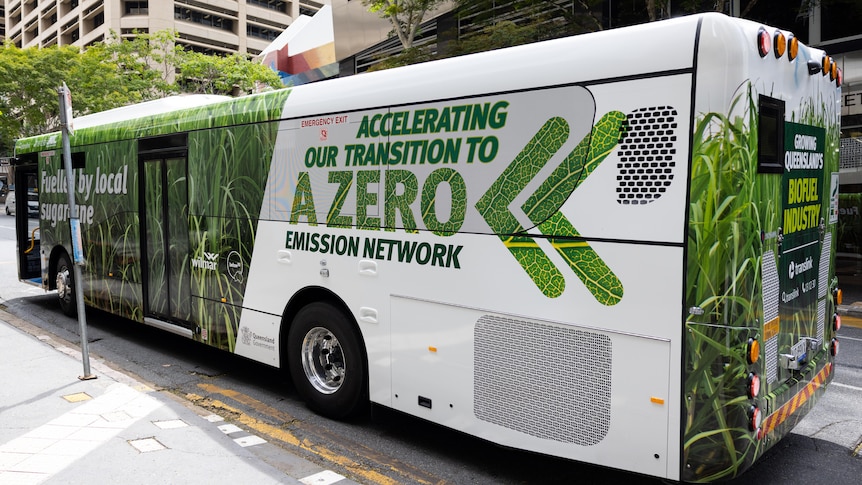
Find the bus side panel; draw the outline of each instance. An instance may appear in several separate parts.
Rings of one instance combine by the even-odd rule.
[[[680,400],[679,376],[682,347],[680,336],[688,143],[691,73],[676,71],[598,82],[475,94],[441,100],[417,91],[411,103],[285,119],[280,125],[252,258],[244,305],[262,314],[281,315],[290,297],[308,286],[328,290],[343,301],[355,319],[367,350],[370,400],[512,446],[677,479],[679,434]],[[485,364],[465,342],[494,336],[498,319],[594,338],[610,346],[606,389],[610,389],[607,430],[593,430],[594,441],[578,443],[527,433],[519,425],[479,419],[473,409],[477,388],[468,381]],[[265,361],[272,357],[253,337],[270,335],[267,318],[243,312],[239,333],[253,338],[237,341],[237,353]],[[289,113],[293,102],[311,104],[304,96],[313,90],[296,89],[285,109]],[[593,371],[589,357],[566,363]],[[641,445],[630,454],[618,452],[634,439]],[[596,423],[582,421],[576,435]],[[637,423],[649,421],[643,433]]]
[[[392,296],[391,303],[392,333],[392,394],[391,407],[504,445],[657,476],[666,476],[675,460],[669,453],[668,437],[671,415],[671,345],[670,341],[607,331],[601,328],[544,321],[520,315],[504,314],[478,308],[442,304],[411,297]],[[588,318],[576,318],[586,325],[602,323]]]
[[[86,264],[83,269],[85,303],[138,322],[142,319],[142,300],[136,145],[133,140],[88,145],[82,148],[72,148],[74,179],[78,217],[81,224]],[[63,167],[62,152],[54,150],[40,153],[40,202],[42,249],[45,263],[59,246],[71,257],[71,252],[68,220],[69,216],[66,175]]]
[[[191,268],[192,321],[199,326],[200,339],[205,343],[231,352],[235,350],[241,311],[243,306],[249,265],[255,243],[259,214],[274,148],[278,123],[274,121],[192,132],[189,136],[189,264]]]

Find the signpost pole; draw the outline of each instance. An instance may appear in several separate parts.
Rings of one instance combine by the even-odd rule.
[[[86,318],[82,284],[82,267],[85,263],[82,246],[82,238],[79,218],[75,200],[75,190],[74,175],[72,169],[70,146],[70,137],[73,132],[73,123],[71,99],[71,94],[65,83],[59,88],[60,116],[62,130],[63,160],[67,183],[67,192],[70,215],[70,228],[73,264],[73,284],[77,306],[77,312],[80,330],[82,358],[83,364],[83,375],[78,378],[84,380],[97,378],[91,372],[90,368]]]

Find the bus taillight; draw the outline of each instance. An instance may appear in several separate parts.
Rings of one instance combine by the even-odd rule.
[[[748,415],[749,419],[749,427],[750,431],[756,431],[759,437],[760,432],[761,418],[761,411],[757,405],[752,405],[749,409]]]
[[[760,379],[757,374],[753,372],[749,374],[747,382],[748,386],[748,393],[749,397],[753,399],[759,395],[760,387]]]
[[[763,27],[758,32],[757,36],[757,40],[759,53],[761,57],[765,57],[769,53],[772,42],[768,33]]]
[[[833,316],[833,328],[834,332],[838,332],[840,330],[841,326],[841,318],[839,314],[835,313]]]

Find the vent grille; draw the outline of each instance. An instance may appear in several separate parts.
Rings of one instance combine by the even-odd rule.
[[[763,318],[764,322],[769,322],[779,317],[779,301],[780,291],[779,278],[775,256],[773,251],[768,251],[763,255],[762,262],[763,296],[762,294],[764,308],[763,311]]]
[[[677,112],[673,107],[663,106],[638,109],[627,115],[627,129],[620,143],[618,167],[618,203],[623,204],[646,204],[654,201],[663,195],[673,180],[673,171],[675,166],[677,117]]]
[[[828,273],[831,256],[831,245],[832,233],[826,233],[822,244],[819,265],[818,298],[823,298],[827,296],[829,286]]]
[[[476,324],[474,346],[474,412],[478,419],[543,439],[588,446],[598,444],[607,434],[610,421],[612,354],[610,338],[604,335],[575,329],[494,316],[482,316]]]
[[[763,254],[761,266],[762,281],[763,317],[764,323],[771,322],[779,318],[780,286],[776,260],[774,252],[770,250]],[[766,358],[765,365],[766,378],[768,383],[772,383],[776,381],[778,377],[778,336],[777,334],[766,340],[764,349]]]

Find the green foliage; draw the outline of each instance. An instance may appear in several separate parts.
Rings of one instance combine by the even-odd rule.
[[[210,56],[188,51],[174,44],[178,35],[170,30],[153,33],[136,33],[130,38],[121,38],[114,34],[104,42],[91,45],[83,52],[76,46],[62,46],[19,48],[8,42],[0,48],[0,133],[0,155],[11,154],[14,139],[58,130],[59,124],[59,101],[57,88],[65,81],[72,93],[73,113],[75,117],[183,92],[228,94],[247,93],[257,86],[281,87],[281,81],[273,71],[238,54],[224,57]],[[178,71],[181,82],[175,80]]]
[[[388,20],[393,27],[393,34],[397,36],[405,49],[413,48],[413,42],[426,13],[435,9],[447,0],[362,0],[363,5],[367,6],[369,12],[377,13],[382,18]]]
[[[194,52],[183,52],[178,61],[177,66],[182,79],[180,83],[184,92],[194,93],[231,95],[238,91],[245,93],[252,91],[258,84],[277,86],[281,83],[279,76],[270,68],[262,64],[251,61],[241,54],[236,53],[228,56],[212,56]]]
[[[0,110],[4,114],[0,120],[0,151],[11,150],[12,140],[22,135],[32,135],[54,127],[58,124],[58,109],[59,103],[57,90],[65,73],[72,71],[80,57],[78,49],[74,47],[59,47],[41,50],[34,48],[22,50],[7,42],[0,52]],[[74,82],[69,85],[74,89]]]
[[[557,0],[509,0],[508,2],[496,0],[455,0],[462,18],[469,15],[478,23],[485,26],[497,23],[502,19],[511,17],[514,12],[527,23],[534,23],[538,18],[545,22],[550,21],[565,26],[565,32],[554,36],[556,37],[578,33],[595,31],[603,29],[603,20],[602,13],[605,0],[574,0],[570,2],[561,2]]]
[[[520,26],[509,20],[499,22],[484,28],[481,32],[470,36],[460,41],[456,45],[448,54],[453,55],[462,55],[531,43],[541,39],[541,27],[535,23],[531,23]]]
[[[400,53],[392,56],[383,56],[381,61],[371,66],[368,70],[370,72],[426,62],[434,59],[433,55],[426,47],[412,47],[406,49]]]

